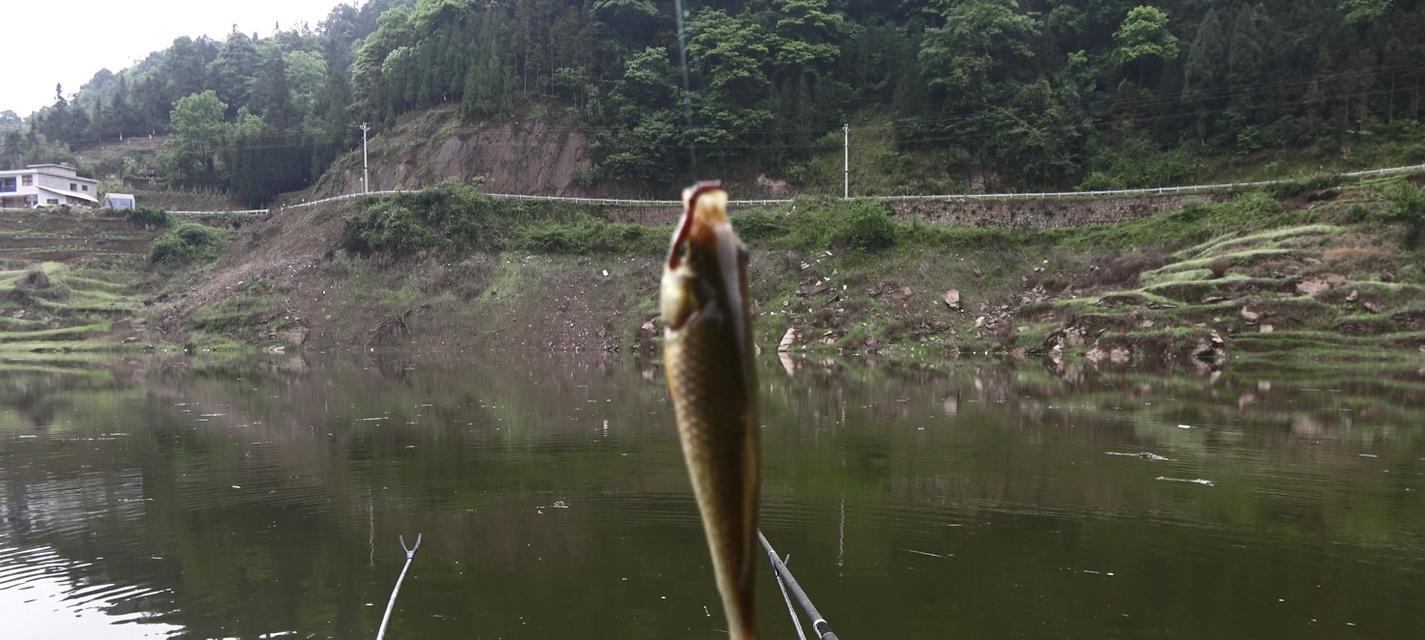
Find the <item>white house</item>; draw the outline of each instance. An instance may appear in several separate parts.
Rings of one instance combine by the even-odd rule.
[[[33,164],[22,170],[0,171],[0,208],[26,208],[63,205],[80,206],[98,206],[98,182],[92,179],[79,177],[74,168],[66,164]]]

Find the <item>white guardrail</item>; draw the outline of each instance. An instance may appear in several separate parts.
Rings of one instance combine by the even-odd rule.
[[[971,194],[858,196],[852,199],[888,202],[901,201],[941,201],[945,202],[999,200],[1041,200],[1086,198],[1131,197],[1231,192],[1289,183],[1302,178],[1285,178],[1271,180],[1150,188],[1080,191]],[[489,193],[484,195],[500,199],[573,203],[593,205],[643,207],[682,207],[682,200],[648,200]],[[396,189],[342,195],[287,205],[273,209],[231,210],[227,211],[169,211],[178,215],[266,214],[271,212],[307,207],[354,198],[380,198],[405,193],[417,192],[422,189]],[[1355,178],[1425,172],[1425,163],[1405,166],[1354,171],[1334,174],[1343,178]],[[763,199],[729,200],[730,205],[750,206],[783,204],[792,203],[794,198],[780,199]]]

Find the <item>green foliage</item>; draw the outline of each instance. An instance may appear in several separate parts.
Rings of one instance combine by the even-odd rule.
[[[1403,224],[1407,230],[1402,242],[1407,249],[1419,248],[1425,241],[1425,188],[1411,184],[1403,180],[1398,180],[1392,182],[1383,189],[1388,201],[1388,206],[1381,216],[1383,220],[1392,223]]]
[[[226,130],[225,115],[227,107],[211,89],[181,98],[175,106],[170,117],[173,136],[165,143],[160,162],[174,176],[186,182],[201,183],[215,179],[215,156]]]
[[[124,217],[130,222],[147,226],[161,227],[162,226],[167,226],[171,223],[171,218],[167,211],[153,208],[136,207],[124,211]]]
[[[666,230],[643,225],[611,223],[602,219],[590,217],[582,217],[572,222],[555,222],[539,223],[517,232],[511,247],[527,251],[553,254],[634,253],[655,253],[663,249],[668,241]]]
[[[841,247],[871,251],[875,251],[891,247],[896,243],[896,229],[891,219],[888,207],[882,203],[867,201],[857,201],[850,205],[845,215],[844,224],[834,228],[829,240],[831,245]]]
[[[435,188],[420,192],[403,194],[377,201],[363,210],[348,216],[345,220],[345,241],[348,248],[361,254],[384,253],[400,256],[431,249],[494,248],[500,239],[501,222],[511,218],[510,209],[518,209],[518,205],[503,203],[480,193],[472,187],[446,182]]]
[[[1147,135],[1133,134],[1105,145],[1093,153],[1096,159],[1088,174],[1078,185],[1079,191],[1158,187],[1185,184],[1199,172],[1200,162],[1187,148],[1181,146],[1165,150],[1159,148]]]
[[[155,240],[150,249],[149,260],[155,265],[176,266],[186,265],[196,262],[210,262],[220,256],[226,248],[229,236],[227,231],[200,224],[187,222],[174,225],[167,233]]]
[[[926,29],[919,58],[932,87],[950,92],[955,102],[967,102],[976,94],[982,94],[986,83],[993,78],[1002,78],[1015,62],[1032,57],[1032,38],[1038,34],[1038,27],[1032,18],[1019,12],[1014,0],[967,0],[960,2],[939,0],[931,12],[942,20],[943,24]]]
[[[1177,40],[1168,29],[1168,14],[1160,8],[1152,6],[1139,6],[1131,9],[1119,29],[1113,36],[1116,47],[1112,55],[1113,62],[1121,67],[1136,67],[1138,71],[1138,85],[1143,86],[1143,75],[1148,65],[1175,59],[1180,54]]]

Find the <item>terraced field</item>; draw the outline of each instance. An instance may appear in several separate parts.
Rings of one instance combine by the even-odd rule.
[[[146,321],[138,318],[146,296],[140,291],[144,256],[157,231],[121,219],[78,213],[5,212],[0,218],[0,361],[31,360],[35,354],[84,354],[143,348],[139,336]]]
[[[1140,273],[1135,288],[1110,290],[1023,306],[1018,316],[1028,324],[1018,343],[1055,355],[1085,350],[1089,359],[1155,356],[1208,366],[1264,358],[1307,361],[1329,350],[1332,360],[1379,362],[1383,359],[1419,357],[1414,351],[1425,350],[1425,287],[1400,280],[1398,250],[1348,225],[1313,223],[1252,232],[1230,234],[1168,254],[1163,265]]]

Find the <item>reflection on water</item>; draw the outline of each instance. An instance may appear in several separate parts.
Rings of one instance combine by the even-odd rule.
[[[393,638],[719,638],[722,621],[660,374],[634,365],[550,358],[453,366],[430,363],[281,363],[199,370],[174,365],[77,370],[25,366],[0,371],[0,604],[8,638],[372,637],[403,556],[395,536],[425,534],[387,636]],[[1230,371],[1217,377],[1050,371],[963,361],[932,371],[768,360],[764,363],[765,429],[764,529],[844,638],[1032,637],[1413,637],[1425,623],[1425,380],[1413,373],[1347,372],[1324,379],[1287,371]],[[759,595],[766,638],[795,637],[765,570]]]

